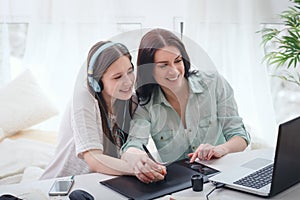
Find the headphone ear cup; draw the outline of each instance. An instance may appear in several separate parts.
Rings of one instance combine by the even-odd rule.
[[[89,84],[93,89],[94,91],[99,93],[100,92],[102,91],[102,86],[101,88],[102,84],[100,80],[101,86],[100,86],[96,80],[92,77],[89,76],[88,79]]]
[[[100,89],[99,93],[100,92],[103,90],[103,84],[101,80],[100,80],[98,84]]]

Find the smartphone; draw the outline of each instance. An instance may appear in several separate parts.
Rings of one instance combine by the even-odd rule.
[[[49,196],[63,196],[68,194],[74,182],[74,180],[72,179],[68,180],[56,180],[49,191]]]

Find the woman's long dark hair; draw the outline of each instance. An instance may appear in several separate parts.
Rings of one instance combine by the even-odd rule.
[[[136,92],[138,99],[140,105],[146,105],[150,100],[153,92],[155,88],[159,87],[158,83],[157,83],[153,77],[154,58],[156,51],[167,46],[175,46],[180,52],[183,60],[185,71],[184,77],[186,78],[195,72],[190,72],[190,59],[188,55],[184,45],[178,37],[170,31],[162,29],[153,29],[144,35],[140,43],[137,60],[137,74],[136,83],[137,87]]]
[[[112,125],[109,124],[108,109],[102,94],[102,92],[95,92],[88,82],[89,90],[95,97],[97,99],[100,110],[102,126],[103,132],[106,137],[116,148],[120,148],[127,139],[129,128],[129,123],[132,116],[137,103],[132,98],[128,101],[120,100],[116,100],[113,106],[116,113],[114,113],[116,116],[116,123]],[[101,80],[103,75],[110,65],[118,59],[123,56],[127,56],[131,62],[132,58],[128,50],[124,44],[116,43],[102,51],[95,61],[93,68],[93,78],[98,81],[99,85],[103,90],[103,84]],[[90,49],[87,60],[87,66],[89,65],[91,58],[98,49],[103,45],[111,41],[104,42],[102,41],[97,43]],[[105,146],[104,142],[104,153],[112,156],[117,157],[116,149],[112,149],[108,150]],[[121,136],[116,136],[117,132],[121,134],[122,138],[117,138]],[[122,127],[122,124],[125,124],[125,127]]]

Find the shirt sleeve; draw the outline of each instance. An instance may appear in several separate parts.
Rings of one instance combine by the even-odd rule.
[[[224,136],[227,141],[233,137],[235,136],[239,136],[243,138],[244,138],[248,145],[250,142],[250,136],[248,132],[246,130],[241,117],[239,116],[238,112],[238,108],[234,97],[234,93],[232,88],[229,84],[222,76],[218,75],[217,76],[216,86],[217,106],[217,115],[218,119],[220,122]]]
[[[71,107],[71,121],[75,143],[76,149],[76,155],[80,157],[82,153],[89,150],[96,149],[103,150],[103,136],[101,120],[99,108],[96,100],[89,91],[87,85],[87,77],[86,68],[84,64],[79,72],[75,85],[73,95]]]
[[[126,143],[122,146],[121,150],[121,154],[123,154],[128,148],[132,147],[137,148],[143,150],[142,145],[143,144],[147,145],[149,140],[151,127],[151,123],[148,110],[144,107],[138,106],[131,121],[130,125],[130,129],[128,137]]]

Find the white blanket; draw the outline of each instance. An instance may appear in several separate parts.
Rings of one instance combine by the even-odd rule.
[[[28,139],[20,139],[14,140],[8,139],[4,139],[0,144],[0,184],[4,184],[17,183],[21,181],[27,181],[22,179],[23,177],[32,179],[38,179],[43,170],[48,164],[54,156],[55,145]],[[30,173],[24,176],[24,171]]]

